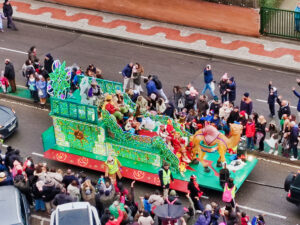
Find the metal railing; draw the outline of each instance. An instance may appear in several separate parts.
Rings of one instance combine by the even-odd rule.
[[[55,98],[52,97],[50,100],[51,102],[51,115],[72,119],[78,120],[84,122],[96,124],[98,123],[98,115],[97,108],[96,106],[84,105],[79,103],[71,102],[68,101]]]
[[[206,1],[220,4],[231,5],[243,7],[254,8],[258,8],[260,4],[259,5],[259,0],[204,0]]]
[[[286,38],[291,38],[300,39],[300,13],[299,13],[292,11],[278,9],[272,8],[268,8],[262,7],[260,11],[261,20],[260,33],[264,35],[268,35],[281,37]]]

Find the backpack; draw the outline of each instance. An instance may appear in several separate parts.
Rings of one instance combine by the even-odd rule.
[[[178,101],[178,108],[182,109],[183,107],[184,109],[184,99],[182,96]]]
[[[222,201],[228,203],[232,201],[232,194],[231,192],[232,190],[228,188],[228,186],[226,182],[224,189],[223,195],[222,197]]]
[[[162,89],[162,84],[160,80],[155,76],[153,76],[153,80],[157,89],[159,90]]]

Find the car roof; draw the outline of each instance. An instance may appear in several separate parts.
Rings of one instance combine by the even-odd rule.
[[[91,210],[90,209],[90,204],[87,202],[73,202],[71,203],[63,204],[58,206],[57,209],[57,215],[59,223],[58,225],[71,225],[69,224],[76,225],[89,225],[91,224],[90,217]]]
[[[6,185],[8,186],[0,186],[0,212],[1,224],[4,225],[12,225],[23,224],[21,223],[20,210],[20,194],[18,190],[18,189],[11,185]]]

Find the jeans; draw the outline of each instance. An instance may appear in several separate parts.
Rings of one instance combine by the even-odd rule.
[[[273,104],[269,104],[270,115],[271,114],[273,116],[275,116],[275,103]]]
[[[44,201],[41,199],[35,199],[35,211],[40,211],[38,210],[45,211],[46,210]]]
[[[226,102],[227,100],[227,94],[225,95],[221,95],[221,99],[222,103]]]
[[[207,89],[209,90],[211,95],[214,97],[215,96],[214,92],[211,87],[210,83],[207,84],[206,83],[202,92],[202,95],[204,95]]]
[[[12,20],[12,16],[8,16],[7,19],[7,28],[11,28],[15,30],[17,29],[15,25]]]
[[[300,19],[295,19],[295,27],[296,31],[298,31],[299,33],[300,29]]]
[[[254,138],[252,137],[247,137],[247,148],[250,149],[254,149]]]
[[[133,83],[132,85],[132,79],[127,77],[124,77],[123,92],[124,90],[124,93],[127,88],[127,87],[129,83],[129,88],[132,88]]]
[[[298,159],[298,147],[297,149],[298,143],[294,144],[294,142],[292,145],[292,149],[294,158]]]
[[[168,102],[168,99],[163,90],[164,89],[157,89],[158,94],[163,98],[165,102]]]

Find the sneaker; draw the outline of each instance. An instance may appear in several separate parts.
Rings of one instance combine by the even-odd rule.
[[[290,159],[292,161],[296,161],[297,159],[292,156]]]

